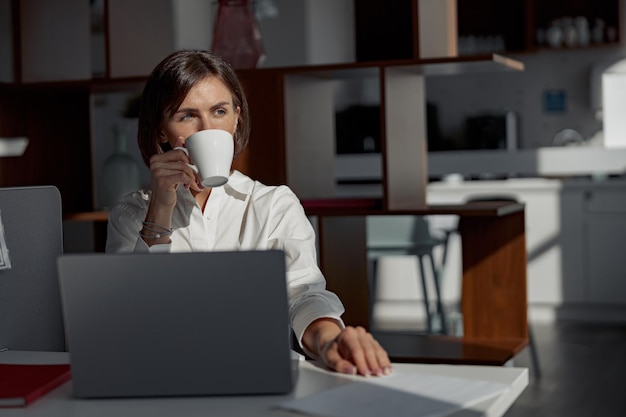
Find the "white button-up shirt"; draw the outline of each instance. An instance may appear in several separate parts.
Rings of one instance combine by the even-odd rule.
[[[179,186],[177,193],[177,201],[172,218],[171,244],[160,244],[149,247],[139,235],[148,208],[150,193],[142,190],[126,195],[109,213],[106,252],[153,252],[162,251],[179,252],[229,250],[261,250],[276,249],[283,250],[286,256],[289,311],[292,326],[299,343],[306,328],[313,320],[323,317],[334,318],[343,326],[340,316],[344,311],[343,305],[335,294],[325,289],[326,282],[317,264],[315,233],[296,195],[286,186],[267,186],[244,175],[234,170],[226,185],[212,190],[203,212],[188,189]]]

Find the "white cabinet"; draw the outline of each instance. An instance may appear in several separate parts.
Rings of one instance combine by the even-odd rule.
[[[531,319],[571,318],[576,319],[626,320],[626,263],[624,259],[624,243],[626,239],[626,181],[616,180],[606,181],[542,179],[512,179],[500,181],[472,181],[456,183],[435,182],[428,185],[428,203],[459,203],[470,199],[508,196],[513,197],[526,204],[526,239],[528,260],[527,271],[529,312]],[[451,258],[447,267],[456,270],[459,259]]]
[[[528,300],[530,304],[555,305],[564,301],[564,292],[569,293],[570,297],[579,301],[583,299],[580,282],[582,277],[576,274],[570,277],[573,285],[565,290],[562,278],[563,272],[563,238],[561,234],[563,218],[563,209],[560,197],[562,185],[560,180],[537,179],[499,181],[474,181],[458,183],[431,183],[428,188],[428,202],[432,204],[437,203],[462,203],[472,199],[483,199],[503,197],[513,198],[526,204],[525,214],[526,218],[526,241],[528,261],[527,279],[528,285]],[[579,262],[581,255],[571,257]],[[452,264],[448,268],[460,269]],[[450,259],[451,264],[460,260]],[[573,270],[581,271],[580,267]]]

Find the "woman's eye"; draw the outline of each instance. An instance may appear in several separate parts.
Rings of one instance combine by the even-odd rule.
[[[227,111],[226,110],[222,108],[219,108],[214,111],[215,115],[220,116],[226,115],[227,113]]]
[[[190,113],[185,113],[180,116],[180,120],[187,120],[193,118],[193,115]]]

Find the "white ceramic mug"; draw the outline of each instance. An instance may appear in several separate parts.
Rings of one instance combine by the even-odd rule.
[[[200,178],[203,186],[208,187],[217,187],[226,184],[229,176],[234,153],[234,143],[232,134],[227,131],[219,129],[209,129],[196,132],[185,140],[185,147],[178,147],[174,148],[184,151],[190,158],[192,164],[188,164]]]

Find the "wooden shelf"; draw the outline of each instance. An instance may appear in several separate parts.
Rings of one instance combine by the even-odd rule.
[[[64,220],[69,221],[81,221],[104,222],[108,222],[108,211],[94,211],[92,212],[83,212],[69,213],[64,216]]]
[[[458,74],[489,71],[524,71],[524,63],[496,53],[493,54],[469,55],[465,56],[419,59],[410,59],[345,63],[286,67],[262,68],[255,69],[239,70],[238,73],[244,76],[259,73],[300,74],[327,79],[364,78],[376,76],[380,68],[393,67],[404,67],[428,75]]]
[[[0,89],[9,89],[25,91],[32,91],[68,89],[81,89],[93,93],[108,92],[127,91],[139,87],[143,88],[143,86],[147,80],[147,77],[129,77],[125,78],[97,78],[82,80],[51,81],[31,82],[24,82],[6,83],[0,82]]]
[[[487,216],[500,217],[524,210],[524,204],[498,201],[490,201],[470,202],[463,204],[433,204],[418,208],[412,208],[388,210],[384,208],[383,200],[373,198],[341,199],[332,199],[306,200],[301,201],[307,215],[316,216],[349,216],[386,215],[390,214],[397,215],[458,215],[462,217],[475,216]]]

